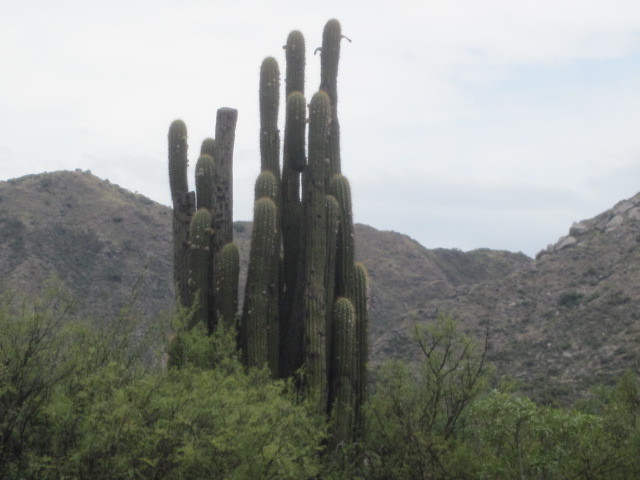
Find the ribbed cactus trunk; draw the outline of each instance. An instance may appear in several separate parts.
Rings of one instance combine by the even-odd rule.
[[[207,209],[201,208],[193,215],[189,235],[190,240],[189,271],[189,282],[196,307],[193,324],[200,322],[207,325],[208,319],[208,298],[210,259],[211,214]]]
[[[282,179],[281,185],[283,246],[282,281],[284,285],[280,316],[280,377],[291,377],[302,364],[302,287],[304,283],[303,272],[303,257],[300,253],[303,245],[302,228],[302,204],[300,196],[301,174],[306,165],[305,145],[306,127],[306,100],[304,96],[305,70],[306,53],[304,37],[300,31],[292,31],[288,36],[285,47],[286,65],[285,95],[286,105]]]
[[[240,264],[240,260],[238,248],[234,243],[227,243],[218,254],[218,275],[215,290],[216,296],[219,300],[217,303],[217,320],[223,322],[226,328],[236,327],[236,319],[238,311],[238,285]]]
[[[357,352],[356,365],[357,380],[355,384],[356,397],[355,399],[356,421],[355,429],[357,436],[363,432],[364,422],[362,407],[367,399],[366,394],[368,378],[367,373],[367,365],[369,348],[368,337],[368,326],[369,322],[368,313],[368,276],[366,268],[362,262],[355,263],[354,287],[354,298],[353,303],[355,308],[356,320],[356,348]]]
[[[327,22],[324,28],[321,52],[321,80],[320,89],[324,91],[328,94],[331,101],[331,121],[328,151],[332,174],[341,173],[340,142],[340,131],[337,108],[338,99],[337,88],[337,84],[338,66],[340,54],[340,46],[342,38],[341,25],[337,20],[333,19]]]
[[[212,253],[211,275],[210,279],[211,285],[211,295],[209,299],[209,311],[208,328],[211,333],[218,322],[217,314],[220,310],[219,301],[220,296],[219,289],[219,254],[223,246],[233,241],[233,152],[235,140],[235,132],[238,113],[236,109],[228,108],[221,108],[217,110],[215,130],[215,141],[206,147],[213,150],[214,167],[213,182],[212,229],[211,247]]]
[[[188,147],[187,140],[187,130],[183,121],[175,120],[170,127],[168,137],[169,165],[169,174],[170,188],[173,206],[172,226],[174,242],[174,282],[176,294],[176,298],[178,305],[189,307],[192,300],[188,282],[189,274],[188,256],[189,248],[189,230],[192,216],[195,209],[195,197],[193,192],[189,192],[187,177],[187,151]]]
[[[326,203],[325,197],[326,155],[326,143],[330,121],[330,104],[328,96],[323,92],[317,92],[313,97],[309,106],[309,161],[304,177],[304,199],[305,279],[303,303],[303,345],[306,387],[317,400],[324,412],[327,399],[327,371],[325,282],[327,244]]]
[[[354,265],[355,251],[353,231],[352,211],[352,207],[350,185],[346,177],[340,174],[335,174],[331,180],[330,187],[330,193],[336,198],[340,208],[340,216],[341,220],[338,231],[338,235],[336,269],[336,295],[343,296],[353,299],[354,279]]]
[[[355,386],[358,382],[357,378],[356,323],[356,316],[353,304],[349,298],[339,296],[334,303],[333,311],[334,327],[332,341],[334,347],[332,357],[332,363],[334,375],[332,382],[332,392],[333,396],[331,408],[332,434],[330,441],[330,447],[334,448],[344,442],[352,442],[355,433],[356,405],[356,397]]]
[[[274,271],[275,264],[273,260],[276,253],[277,225],[277,208],[273,200],[267,197],[262,197],[255,202],[254,211],[254,222],[251,243],[251,249],[244,306],[240,333],[242,345],[243,357],[247,366],[254,367],[261,367],[268,363],[270,368],[274,367],[270,361],[271,356],[269,351],[270,339],[276,320],[273,316],[270,299],[277,288],[277,271]]]
[[[302,208],[300,193],[301,173],[306,166],[305,147],[306,115],[306,101],[301,92],[293,92],[288,97],[286,110],[283,163],[283,172],[281,185],[283,246],[283,274],[284,288],[281,315],[281,335],[280,376],[290,377],[302,365],[302,323],[300,310],[302,297],[301,288],[304,283],[303,274],[303,259],[301,253],[303,247]]]

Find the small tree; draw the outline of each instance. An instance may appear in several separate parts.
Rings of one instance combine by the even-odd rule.
[[[365,411],[369,428],[364,447],[368,460],[366,478],[419,478],[442,478],[447,476],[457,444],[457,434],[464,420],[469,405],[481,389],[487,344],[479,345],[468,336],[459,331],[455,321],[450,316],[442,315],[430,326],[416,326],[414,336],[423,354],[419,368],[415,371],[407,364],[397,361],[386,361],[376,373],[376,389]]]

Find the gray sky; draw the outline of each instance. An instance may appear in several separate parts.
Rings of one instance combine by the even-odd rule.
[[[192,166],[203,138],[213,135],[216,108],[230,106],[239,109],[234,168],[235,220],[251,219],[253,183],[258,173],[258,70],[264,56],[275,55],[284,71],[284,43],[290,30],[301,29],[307,42],[307,96],[319,86],[319,58],[312,53],[320,45],[322,29],[327,19],[337,17],[352,43],[343,42],[338,86],[344,172],[352,183],[355,221],[408,234],[427,247],[494,248],[534,254],[566,233],[572,222],[593,216],[640,191],[640,8],[638,0],[536,0],[340,1],[112,0],[106,1],[0,0],[2,11],[0,34],[0,180],[45,171],[80,168],[165,204],[170,204],[166,166],[166,134],[172,119],[183,118],[189,131]]]

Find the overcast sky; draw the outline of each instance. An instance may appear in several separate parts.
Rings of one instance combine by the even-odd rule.
[[[172,119],[183,118],[189,131],[191,165],[195,164],[202,139],[213,134],[216,109],[225,105],[239,109],[234,168],[235,220],[251,219],[253,182],[258,174],[258,69],[264,56],[276,56],[284,73],[283,45],[290,30],[301,29],[307,42],[307,95],[319,86],[319,56],[314,56],[326,19],[338,18],[351,43],[343,42],[338,85],[343,167],[352,184],[355,221],[407,234],[428,247],[507,249],[533,255],[566,233],[573,222],[595,215],[640,191],[640,2],[636,0],[487,0],[357,1],[127,0],[92,1],[0,0],[0,180],[46,171],[82,169],[169,205],[166,135]]]

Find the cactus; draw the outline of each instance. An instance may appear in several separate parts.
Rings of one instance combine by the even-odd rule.
[[[352,301],[345,297],[337,297],[333,309],[334,328],[332,342],[334,347],[332,355],[332,376],[331,397],[332,434],[330,446],[334,447],[343,442],[353,441],[355,420],[355,395],[354,386],[358,382],[356,366],[356,315]]]
[[[281,187],[282,208],[283,274],[284,290],[282,310],[280,318],[282,339],[281,345],[284,355],[281,355],[281,375],[290,376],[301,364],[301,352],[291,353],[298,350],[297,345],[301,343],[302,327],[300,320],[294,318],[294,305],[301,302],[296,286],[302,283],[300,248],[303,241],[301,234],[302,204],[300,198],[300,173],[306,165],[305,151],[306,109],[306,100],[301,92],[294,92],[287,97],[283,155],[283,165]],[[292,70],[289,66],[289,55],[287,55],[287,71]]]
[[[224,107],[217,110],[215,130],[215,140],[212,145],[214,152],[214,178],[213,199],[211,248],[212,252],[211,281],[214,285],[218,276],[217,255],[226,244],[233,241],[233,184],[232,180],[233,150],[235,139],[235,132],[238,110]],[[217,304],[218,300],[213,294],[209,300],[209,310],[208,329],[209,333],[213,332],[217,322],[216,313],[219,309]]]
[[[305,42],[303,34],[300,31],[294,30],[288,36],[285,47],[286,57],[286,99],[291,93],[296,92],[304,93],[305,70]]]
[[[263,196],[254,203],[254,222],[251,243],[251,247],[244,306],[241,325],[241,337],[243,357],[247,365],[260,367],[268,363],[273,372],[278,370],[270,361],[270,335],[276,323],[270,304],[270,298],[277,289],[277,273],[273,259],[277,252],[276,248],[277,230],[277,208],[273,200]]]
[[[330,192],[337,200],[340,206],[340,216],[341,220],[339,228],[337,254],[336,277],[336,294],[340,296],[346,296],[353,299],[354,263],[354,244],[350,184],[345,176],[338,174],[331,179]]]
[[[309,163],[305,171],[304,192],[304,214],[305,242],[303,316],[303,349],[306,380],[306,385],[312,395],[317,397],[319,404],[326,405],[327,390],[326,321],[325,286],[326,235],[325,176],[326,138],[330,121],[330,108],[328,96],[323,92],[317,92],[313,97],[309,106]]]
[[[257,179],[254,190],[255,200],[265,197],[269,198],[277,204],[279,196],[279,182],[271,170],[263,170]]]
[[[367,333],[369,321],[368,316],[368,276],[366,268],[362,262],[355,262],[354,290],[354,303],[356,318],[356,338],[357,356],[356,361],[357,377],[357,381],[354,386],[356,391],[356,432],[362,432],[363,428],[363,417],[361,409],[366,400],[367,374],[367,363],[369,346]]]
[[[337,113],[337,104],[338,100],[337,89],[337,81],[338,67],[340,52],[340,44],[343,37],[340,24],[337,20],[333,19],[326,23],[323,33],[323,38],[321,52],[321,80],[320,89],[326,92],[329,96],[331,100],[331,130],[328,149],[331,168],[331,173],[336,174],[341,173],[340,142],[340,131]]]
[[[222,249],[218,255],[218,263],[219,268],[216,280],[215,295],[219,300],[217,306],[218,307],[217,316],[218,320],[223,322],[226,327],[235,327],[238,308],[238,290],[239,268],[239,254],[238,247],[233,243],[228,243]]]
[[[217,110],[214,152],[214,209],[212,213],[213,221],[212,225],[214,233],[213,238],[213,244],[214,252],[219,252],[224,245],[233,241],[233,185],[232,180],[233,150],[235,138],[235,131],[238,111],[231,108],[221,108]]]
[[[184,306],[190,306],[192,301],[188,281],[188,262],[189,242],[188,237],[191,218],[195,209],[195,198],[192,192],[188,192],[187,171],[187,148],[187,130],[183,120],[175,120],[170,127],[168,137],[169,163],[169,177],[171,194],[173,206],[172,227],[174,242],[174,281],[177,304]]]
[[[330,446],[354,439],[362,425],[361,408],[365,398],[367,345],[366,269],[355,262],[350,185],[341,170],[339,131],[337,112],[337,73],[342,35],[340,25],[335,19],[325,25],[321,53],[321,86],[309,104],[309,127],[306,133],[306,101],[304,96],[305,40],[299,31],[290,32],[286,45],[286,111],[282,166],[281,170],[278,122],[280,75],[277,60],[267,57],[260,67],[260,173],[255,186],[254,223],[243,309],[240,317],[238,341],[244,363],[250,367],[268,366],[274,375],[291,376],[302,367],[304,376],[298,384],[317,402],[317,409],[331,416],[333,437]],[[238,249],[232,242],[232,176],[231,169],[237,110],[222,108],[217,111],[215,139],[203,140],[196,170],[197,210],[186,180],[186,128],[180,120],[171,125],[169,136],[170,184],[174,205],[175,279],[177,296],[181,305],[190,305],[197,294],[194,320],[206,323],[210,334],[219,320],[228,326],[234,325],[238,315]],[[180,365],[188,356],[178,338],[170,346],[169,364]],[[305,138],[307,134],[308,160],[305,155]]]
[[[278,64],[274,57],[266,57],[262,63],[260,71],[259,98],[260,96],[260,138],[261,170],[269,170],[278,178],[280,177],[279,162],[279,132],[277,124],[279,97],[280,77]]]
[[[196,302],[196,309],[192,324],[202,321],[206,325],[208,321],[208,297],[209,281],[210,247],[209,243],[211,231],[211,213],[206,209],[198,209],[192,218],[189,235],[190,241],[189,270],[189,282],[192,293],[192,297]]]
[[[212,138],[207,138],[202,142],[201,146],[200,155],[208,155],[212,157],[213,158],[215,154],[215,140]]]
[[[201,154],[196,164],[195,174],[196,194],[196,208],[199,209],[203,208],[211,212],[213,204],[213,183],[214,162],[213,157],[207,154]]]
[[[326,318],[327,346],[327,351],[330,352],[331,343],[330,333],[332,330],[332,322],[333,308],[330,307],[334,304],[335,286],[336,256],[337,250],[337,239],[340,221],[340,206],[337,200],[331,195],[325,196],[326,208],[326,218],[327,226],[326,230],[327,240],[327,255],[325,267],[325,292]]]

